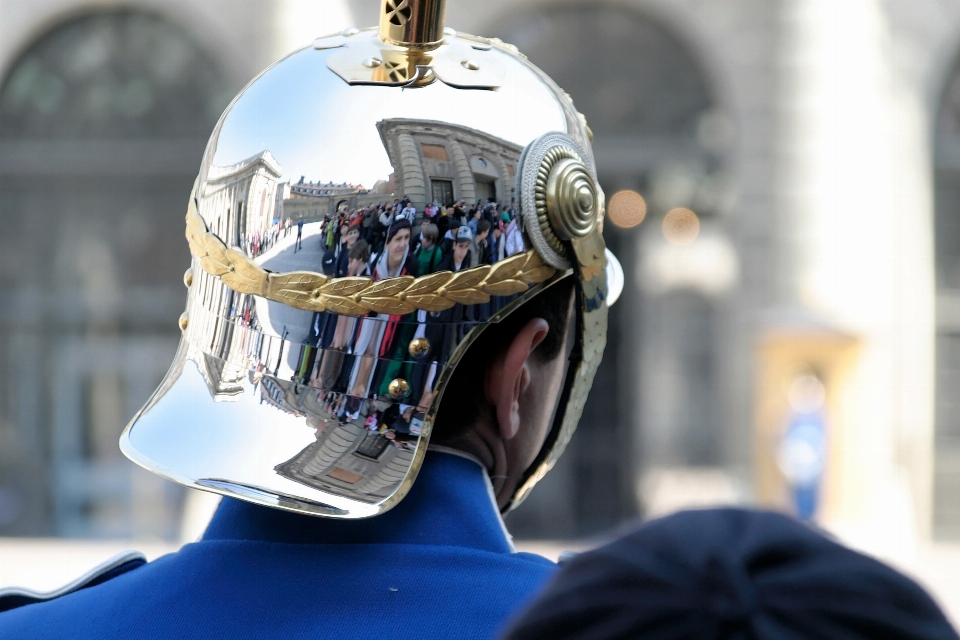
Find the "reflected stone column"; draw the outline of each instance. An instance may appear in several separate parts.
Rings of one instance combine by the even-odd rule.
[[[419,210],[424,208],[427,201],[426,179],[423,172],[422,163],[415,140],[410,133],[405,132],[398,135],[398,140],[402,170],[402,192],[398,193],[398,197],[407,196]]]
[[[474,178],[465,154],[459,142],[451,138],[449,141],[449,148],[457,168],[459,191],[458,199],[462,200],[466,203],[470,203],[476,199],[476,191]]]
[[[500,154],[492,154],[491,157],[496,166],[500,176],[499,183],[500,194],[498,194],[498,201],[502,206],[502,208],[506,208],[506,204],[512,202],[514,194],[515,181],[515,177],[511,176],[506,163]]]

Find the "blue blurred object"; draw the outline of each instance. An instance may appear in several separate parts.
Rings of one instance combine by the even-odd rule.
[[[777,454],[777,463],[789,486],[796,515],[803,520],[811,520],[816,514],[819,503],[819,492],[826,466],[827,448],[827,421],[824,413],[825,389],[818,377],[809,374],[799,376],[792,382],[788,394],[790,411]]]
[[[825,466],[826,448],[825,437],[826,427],[824,418],[820,413],[794,415],[785,432],[781,444],[779,463],[790,485],[797,516],[805,520],[813,519],[818,506],[818,494]]]

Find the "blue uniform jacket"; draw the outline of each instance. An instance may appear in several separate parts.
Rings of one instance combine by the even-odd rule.
[[[86,638],[138,640],[202,638],[298,640],[336,638],[454,638],[458,640],[494,638],[505,622],[552,574],[556,565],[540,556],[514,552],[496,508],[484,469],[470,459],[431,451],[409,495],[389,513],[366,520],[340,521],[294,514],[224,498],[202,540],[107,581],[46,602],[33,603],[0,614],[0,638],[13,640]]]

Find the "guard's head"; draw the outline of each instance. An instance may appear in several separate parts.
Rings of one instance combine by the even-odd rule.
[[[186,235],[193,255],[180,351],[159,389],[122,435],[122,450],[141,465],[186,485],[284,509],[332,517],[361,518],[380,514],[399,503],[412,487],[436,428],[437,440],[475,453],[492,472],[502,507],[515,506],[558,459],[576,426],[604,348],[610,291],[602,229],[604,198],[596,179],[589,129],[567,96],[511,47],[497,41],[442,32],[443,3],[414,0],[403,25],[381,20],[380,31],[350,30],[320,39],[269,67],[233,101],[210,138],[188,206]],[[498,199],[514,198],[517,206],[509,237],[487,264],[470,264],[471,229],[460,226],[464,201],[480,202],[471,180],[440,174],[428,149],[469,162],[482,152]],[[321,245],[282,235],[268,247],[256,242],[276,217],[300,219],[313,226],[327,215],[346,241],[356,233],[345,212],[383,203],[385,212],[374,235],[380,256],[369,273],[361,269],[359,239],[349,248],[350,277],[319,273]],[[451,199],[458,197],[450,227],[454,261],[408,260],[413,225],[429,199]],[[319,198],[282,197],[293,175],[326,184],[334,175],[350,193]],[[360,95],[383,109],[342,109]]]
[[[487,328],[472,345],[455,370],[440,406],[434,428],[433,442],[475,455],[486,467],[490,473],[499,507],[504,508],[508,505],[518,486],[536,460],[549,434],[562,388],[563,377],[572,347],[573,299],[574,280],[570,276],[542,292],[502,321]]]

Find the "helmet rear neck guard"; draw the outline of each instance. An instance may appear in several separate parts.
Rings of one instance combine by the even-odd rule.
[[[424,458],[435,416],[456,365],[482,332],[564,277],[576,277],[576,336],[552,431],[508,506],[517,506],[559,458],[577,425],[604,348],[607,318],[607,263],[602,236],[603,196],[596,179],[586,125],[564,92],[507,44],[448,31],[440,41],[407,43],[382,32],[349,30],[289,55],[259,76],[231,103],[210,140],[188,208],[185,231],[194,260],[184,279],[189,291],[180,349],[166,378],[121,436],[121,450],[138,464],[185,485],[283,509],[330,517],[363,518],[387,511],[409,492]],[[415,234],[431,221],[468,211],[478,199],[482,217],[498,226],[493,264],[470,265],[467,241],[474,234],[451,234],[449,256],[440,263],[432,247],[412,255]],[[456,70],[448,63],[468,49],[472,57]],[[436,4],[412,2],[412,11],[436,10]],[[362,235],[366,239],[337,246],[341,230],[346,238]],[[368,240],[376,251],[368,260],[361,243]]]

